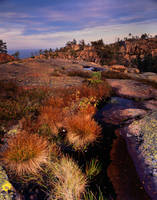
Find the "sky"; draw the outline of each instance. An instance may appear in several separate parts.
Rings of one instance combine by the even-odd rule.
[[[77,41],[83,39],[87,42],[97,40],[102,38],[105,43],[111,43],[116,41],[118,37],[122,39],[130,33],[134,35],[140,35],[143,33],[148,33],[153,35],[157,35],[157,0],[0,0],[0,38],[7,43],[8,49],[37,49],[54,48],[64,46],[67,41],[71,41],[74,37]]]

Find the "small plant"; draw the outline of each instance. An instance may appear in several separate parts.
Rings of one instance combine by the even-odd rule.
[[[92,86],[96,86],[97,84],[102,83],[101,76],[101,72],[93,72],[91,76],[92,77],[87,80],[88,84],[88,85]]]
[[[42,164],[47,162],[48,154],[48,145],[47,141],[38,135],[36,134],[30,134],[26,132],[22,131],[24,132],[20,132],[16,135],[8,139],[8,143],[6,148],[5,149],[1,154],[1,160],[7,170],[11,171],[11,173],[16,173],[14,174],[20,175],[32,173],[37,173],[37,172],[40,168],[41,164]]]
[[[94,195],[92,191],[88,190],[86,192],[84,195],[84,200],[107,200],[107,198],[103,197],[103,195],[99,187],[99,191],[98,195]],[[99,197],[96,197],[97,196]]]
[[[88,190],[87,191],[84,195],[84,200],[97,200],[95,196],[92,192],[93,191]]]
[[[93,72],[92,74],[92,78],[98,79],[101,80],[101,72]]]
[[[91,180],[91,179],[99,174],[101,170],[101,166],[100,162],[96,159],[94,159],[90,161],[86,166],[86,174],[89,180]]]
[[[88,145],[94,142],[100,137],[101,133],[101,127],[92,119],[91,115],[87,115],[86,113],[82,113],[80,112],[79,114],[73,115],[66,120],[67,136],[67,140],[69,144],[73,145],[73,148],[77,150],[85,150]]]
[[[56,177],[56,181],[54,183],[54,195],[56,200],[61,200],[59,199],[66,200],[81,200],[81,197],[85,191],[86,183],[87,183],[85,175],[82,172],[79,168],[77,164],[70,158],[66,157],[62,157],[60,161],[53,164],[54,177],[55,176]]]

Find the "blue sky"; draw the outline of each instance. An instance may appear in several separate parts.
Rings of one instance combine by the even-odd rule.
[[[64,46],[66,42],[75,38],[78,40],[84,39],[88,42],[102,38],[107,43],[114,42],[118,37],[122,38],[131,33],[135,35],[140,35],[145,32],[153,35],[157,35],[157,0],[84,0],[0,0],[0,38],[7,42],[8,49],[27,49],[52,48]]]

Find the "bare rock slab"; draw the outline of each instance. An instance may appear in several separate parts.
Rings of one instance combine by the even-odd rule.
[[[107,79],[108,82],[113,89],[116,95],[119,96],[125,97],[132,98],[146,99],[155,98],[157,99],[157,90],[154,88],[150,86],[134,80],[127,80],[111,79]]]

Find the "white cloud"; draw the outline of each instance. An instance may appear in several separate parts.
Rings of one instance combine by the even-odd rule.
[[[31,48],[29,49],[36,48],[52,48],[64,46],[66,42],[75,38],[78,40],[84,39],[87,43],[88,42],[102,38],[104,39],[105,43],[110,43],[115,41],[118,37],[122,38],[129,35],[128,34],[128,33],[132,33],[134,35],[139,35],[146,32],[152,34],[157,34],[157,22],[151,22],[153,23],[148,22],[147,24],[145,23],[133,23],[128,25],[128,24],[111,25],[105,26],[96,26],[92,28],[87,28],[80,30],[76,31],[56,32],[49,32],[42,34],[40,34],[24,35],[24,29],[20,28],[16,29],[10,29],[0,28],[0,38],[7,42],[8,46],[8,49],[26,49]]]

